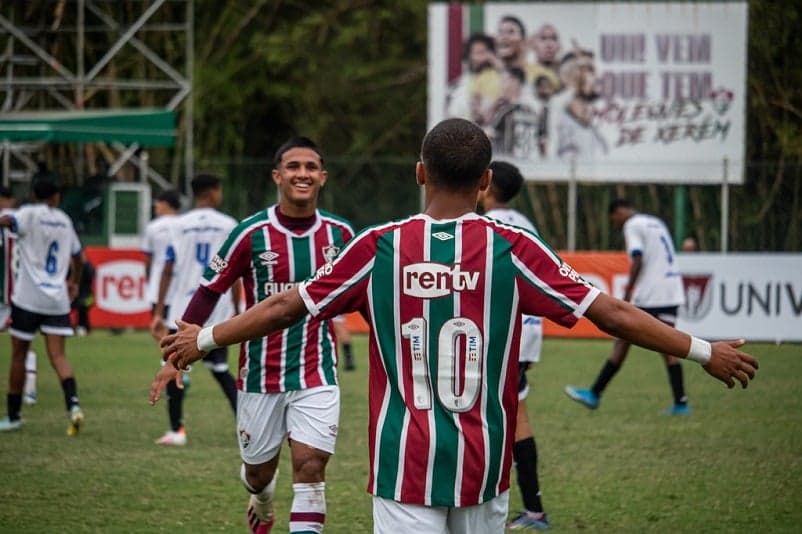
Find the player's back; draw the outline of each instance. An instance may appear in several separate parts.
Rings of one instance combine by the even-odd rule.
[[[200,284],[203,272],[236,223],[234,219],[212,208],[196,208],[176,218],[175,222],[170,225],[170,244],[168,248],[167,261],[173,260],[172,296],[167,324],[172,327],[174,321],[182,316],[185,309]],[[207,322],[210,324],[227,319],[233,311],[228,292],[219,301]]]
[[[380,496],[406,502],[444,506],[467,506],[481,503],[507,490],[510,459],[507,445],[512,442],[517,401],[517,365],[522,313],[546,316],[567,327],[573,324],[599,291],[589,287],[533,233],[473,214],[452,220],[435,220],[423,214],[367,231],[354,240],[335,263],[329,279],[324,270],[316,281],[302,288],[309,306],[325,305],[339,293],[344,301],[356,298],[354,287],[363,287],[365,302],[350,304],[364,310],[371,325],[370,358],[383,363],[371,366],[370,392],[372,477],[371,491]],[[350,310],[333,304],[326,314]]]
[[[70,304],[65,282],[70,265],[71,256],[79,253],[81,248],[71,220],[64,212],[59,209],[41,203],[23,206],[14,214],[19,266],[12,297],[13,304],[30,311],[46,314],[61,314],[69,312]]]
[[[158,294],[161,274],[164,268],[165,261],[167,254],[167,250],[170,243],[170,227],[179,218],[175,215],[163,215],[154,219],[147,224],[145,229],[141,247],[143,252],[150,256],[151,262],[146,296],[149,302],[156,303],[158,299]],[[171,292],[168,292],[165,301],[169,305],[171,298]]]
[[[636,213],[625,222],[623,229],[628,255],[640,253],[642,257],[642,266],[632,298],[634,304],[643,307],[655,307],[681,305],[684,301],[681,273],[676,262],[676,254],[671,236],[664,222],[660,219],[652,215]]]

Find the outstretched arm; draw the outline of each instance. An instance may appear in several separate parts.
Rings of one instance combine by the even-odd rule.
[[[706,342],[699,340],[692,346],[692,337],[656,319],[650,315],[624,301],[619,300],[602,293],[595,299],[584,315],[605,332],[645,348],[683,358],[687,358],[695,347]],[[746,342],[742,339],[735,341],[724,341],[711,344],[709,361],[702,364],[706,372],[725,383],[731,389],[737,379],[745,389],[750,379],[754,378],[758,363],[752,356],[737,349]]]
[[[171,361],[175,369],[181,369],[204,356],[205,352],[214,348],[235,344],[251,339],[256,339],[286,328],[299,321],[308,312],[296,287],[288,290],[274,295],[252,307],[243,313],[212,327],[207,327],[202,335],[200,327],[182,322],[177,322],[179,329],[177,333],[163,338],[160,344],[163,356]]]

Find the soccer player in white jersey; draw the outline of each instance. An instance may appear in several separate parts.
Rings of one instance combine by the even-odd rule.
[[[530,389],[527,381],[526,372],[531,365],[540,361],[542,342],[542,317],[527,315],[522,318],[520,351],[519,356],[518,406],[513,451],[513,459],[516,467],[517,479],[525,510],[516,515],[507,525],[508,530],[546,530],[551,527],[543,507],[537,469],[537,449],[533,431],[530,424],[525,400]],[[539,235],[533,223],[519,211],[509,207],[508,203],[519,194],[524,182],[524,178],[517,167],[507,162],[493,161],[490,166],[493,176],[490,186],[479,194],[478,203],[485,211],[485,216],[528,230],[535,234]]]
[[[627,252],[631,261],[629,277],[624,296],[624,300],[633,304],[663,322],[671,326],[675,325],[679,306],[684,303],[684,291],[681,273],[676,262],[676,255],[671,235],[663,221],[654,216],[638,213],[628,199],[616,199],[610,203],[609,214],[614,227],[623,230]],[[599,406],[602,393],[623,364],[630,348],[630,341],[616,338],[610,355],[604,364],[591,388],[583,389],[566,385],[565,392],[570,398],[591,409],[595,409]],[[690,413],[683,381],[683,373],[680,361],[675,355],[663,352],[673,398],[673,405],[662,412],[666,415],[686,415]]]
[[[35,181],[32,188],[34,203],[24,206],[12,214],[0,216],[0,227],[10,228],[16,233],[19,267],[12,292],[11,328],[12,353],[7,401],[7,417],[0,421],[0,430],[18,430],[22,425],[20,414],[26,373],[25,359],[37,329],[44,334],[46,347],[50,361],[61,382],[70,423],[67,430],[68,435],[77,435],[85,419],[79,403],[74,373],[65,355],[65,337],[73,334],[69,315],[71,302],[77,293],[81,272],[81,246],[69,217],[57,207],[60,201],[60,188],[53,180],[43,178]]]
[[[11,296],[18,263],[15,247],[16,235],[8,228],[0,227],[0,331],[5,330],[9,324],[11,312]],[[28,405],[34,405],[37,401],[37,356],[35,352],[29,349],[25,359],[25,380],[23,398],[23,402]],[[0,189],[0,215],[12,215],[15,211],[16,201],[11,190],[3,185]]]
[[[217,210],[222,203],[223,193],[220,177],[208,174],[200,174],[191,181],[195,207],[169,224],[164,266],[160,274],[159,292],[152,320],[151,331],[158,340],[169,330],[175,330],[175,321],[180,318],[195,293],[204,271],[213,259],[212,255],[221,245],[229,233],[236,225],[236,220]],[[161,437],[156,440],[156,444],[184,446],[187,439],[183,417],[184,389],[171,382],[167,388],[170,429]],[[209,369],[228,400],[232,409],[236,414],[236,381],[229,371],[227,349],[221,349],[210,352],[203,360],[204,366]],[[210,318],[212,322],[223,320],[238,312],[240,286],[236,285],[214,308]],[[173,294],[168,308],[166,298],[168,294]]]
[[[169,238],[169,225],[175,221],[180,207],[180,199],[178,193],[174,190],[167,190],[159,194],[154,203],[155,218],[146,225],[141,245],[142,250],[145,256],[145,262],[147,282],[146,297],[151,305],[151,313],[155,312],[155,307],[157,302],[161,277],[164,267]],[[170,293],[165,296],[165,315],[169,313]]]
[[[164,380],[180,380],[180,370],[214,348],[259,337],[284,329],[310,314],[320,320],[358,309],[369,323],[369,409],[370,479],[375,533],[467,534],[504,532],[508,508],[509,474],[517,408],[518,357],[522,314],[541,315],[569,327],[584,315],[605,331],[648,348],[705,362],[704,370],[733,387],[736,379],[745,387],[756,372],[757,360],[737,350],[745,341],[709,343],[676,330],[631,305],[604,294],[585,281],[533,233],[475,214],[478,193],[490,185],[491,144],[479,126],[462,119],[449,119],[436,125],[424,138],[415,177],[425,192],[425,211],[408,219],[368,228],[349,242],[332,264],[323,265],[310,280],[264,300],[230,321],[204,328],[181,321],[178,332],[161,340],[162,355],[173,365],[173,374],[161,373],[151,385],[150,400],[157,401]]]
[[[332,322],[307,318],[282,333],[250,340],[240,347],[238,418],[239,443],[242,461],[241,476],[246,489],[251,493],[247,513],[249,529],[256,534],[268,533],[275,521],[272,502],[281,445],[286,435],[290,437],[294,496],[289,521],[290,532],[321,532],[325,521],[325,466],[334,452],[339,418],[339,392],[336,375],[337,341]],[[250,307],[272,295],[302,282],[333,258],[354,233],[349,223],[317,208],[319,192],[328,178],[321,151],[311,139],[297,136],[282,144],[275,153],[272,177],[279,190],[279,202],[243,220],[229,236],[213,260],[183,319],[194,324],[203,324],[212,305],[233,281],[241,277],[245,288],[246,306]]]

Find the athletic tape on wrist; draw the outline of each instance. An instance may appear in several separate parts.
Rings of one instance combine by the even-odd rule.
[[[689,351],[686,358],[690,360],[695,361],[703,365],[707,364],[710,361],[712,353],[712,347],[710,343],[702,339],[692,336],[691,337],[691,343]]]
[[[201,329],[197,337],[197,347],[199,351],[204,352],[209,352],[214,349],[221,348],[216,343],[213,336],[213,326],[209,326]]]

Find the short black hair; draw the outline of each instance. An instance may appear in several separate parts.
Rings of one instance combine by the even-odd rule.
[[[192,190],[195,197],[201,196],[209,191],[221,188],[222,179],[215,175],[207,173],[200,173],[192,180],[191,185]]]
[[[490,186],[492,194],[499,202],[506,203],[515,197],[520,191],[524,182],[524,178],[517,166],[507,162],[499,161],[493,161],[489,167],[493,172],[493,176]]]
[[[609,203],[608,210],[608,214],[612,215],[617,209],[622,208],[627,208],[631,209],[635,207],[629,199],[625,198],[618,198],[613,200]]]
[[[176,211],[180,208],[180,196],[176,190],[170,189],[172,190],[166,190],[160,193],[156,198],[157,201],[163,201]]]
[[[36,200],[47,200],[61,192],[61,186],[56,180],[50,177],[41,177],[36,179],[35,179],[32,185],[32,191],[33,195]]]
[[[506,15],[500,19],[500,23],[506,22],[510,22],[518,26],[520,30],[522,38],[526,38],[526,32],[525,27],[521,19],[513,15]]]
[[[310,138],[302,136],[297,136],[288,140],[277,149],[275,153],[273,163],[275,168],[279,167],[284,153],[294,148],[307,148],[312,150],[317,153],[320,158],[322,165],[323,163],[323,156],[322,152],[315,142],[310,139]]]
[[[462,190],[475,186],[490,163],[492,155],[491,143],[484,131],[474,123],[465,119],[453,118],[441,121],[427,133],[422,142],[420,157],[430,181],[434,184],[452,191]]]
[[[0,186],[0,197],[8,199],[12,199],[14,197],[13,193],[11,189],[5,186]]]
[[[495,40],[490,36],[483,33],[474,33],[469,36],[464,45],[463,52],[463,59],[466,60],[469,58],[470,51],[473,45],[477,43],[483,43],[490,51],[495,53]]]

